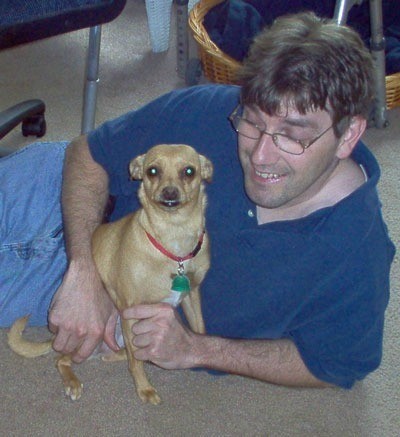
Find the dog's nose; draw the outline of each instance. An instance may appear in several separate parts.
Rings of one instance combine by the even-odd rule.
[[[173,186],[166,186],[162,191],[162,197],[164,201],[175,201],[179,200],[179,193],[177,188]]]
[[[172,207],[177,206],[180,204],[180,196],[179,191],[176,187],[172,186],[168,186],[164,188],[163,189],[161,193],[161,203],[166,206],[168,207]]]

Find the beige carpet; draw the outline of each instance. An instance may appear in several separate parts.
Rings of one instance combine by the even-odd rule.
[[[399,310],[400,268],[397,256],[392,272],[392,296],[387,315],[383,363],[379,369],[350,391],[336,389],[320,390],[282,388],[235,376],[215,377],[203,372],[162,370],[148,365],[150,377],[162,397],[163,403],[157,407],[142,405],[136,396],[125,363],[107,364],[91,359],[76,370],[85,384],[85,393],[80,401],[73,403],[65,398],[52,356],[29,360],[16,356],[6,347],[6,330],[0,330],[0,436],[308,436],[329,436],[394,437],[400,435],[399,329],[400,323]],[[83,71],[86,51],[87,31],[81,31],[0,53],[0,106],[4,107],[29,97],[40,97],[46,101],[48,130],[45,140],[70,139],[79,134]],[[175,40],[172,34],[170,51],[155,55],[150,49],[145,9],[143,0],[129,0],[126,9],[116,21],[104,27],[101,62],[101,80],[97,117],[98,123],[136,107],[173,88],[184,86],[176,74]],[[378,157],[383,173],[380,188],[386,218],[393,239],[398,247],[400,234],[398,221],[400,208],[400,108],[389,112],[390,126],[383,130],[369,129],[364,139]],[[2,141],[2,146],[18,147],[28,142],[17,130]],[[30,332],[36,339],[46,334],[45,329],[37,329]]]

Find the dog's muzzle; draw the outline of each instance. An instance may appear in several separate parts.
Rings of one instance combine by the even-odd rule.
[[[181,201],[180,198],[180,193],[178,189],[176,187],[172,186],[166,186],[161,192],[160,199],[160,203],[165,206],[170,207],[174,207],[179,205]]]

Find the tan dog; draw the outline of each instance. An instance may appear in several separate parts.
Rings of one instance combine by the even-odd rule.
[[[104,284],[116,307],[120,311],[135,304],[146,303],[156,303],[164,300],[176,305],[183,296],[182,307],[191,328],[198,333],[204,333],[205,329],[201,311],[199,287],[209,267],[209,248],[204,215],[206,203],[203,180],[210,181],[213,171],[211,162],[188,145],[158,145],[131,161],[129,169],[133,179],[143,180],[138,193],[143,208],[115,222],[100,225],[93,234],[92,247],[94,259]],[[158,404],[160,399],[155,389],[150,384],[143,369],[143,362],[135,359],[132,328],[135,320],[122,320],[122,330],[130,372],[135,381],[138,394],[142,401]],[[51,342],[33,344],[24,340],[21,335],[28,318],[23,318],[16,321],[10,330],[8,339],[10,347],[18,354],[29,357],[39,356],[51,350]],[[63,380],[67,394],[74,400],[81,396],[82,385],[71,369],[72,362],[70,356],[61,356],[57,361],[57,366]],[[190,280],[190,293],[180,293],[188,284]],[[170,292],[171,287],[179,290]]]

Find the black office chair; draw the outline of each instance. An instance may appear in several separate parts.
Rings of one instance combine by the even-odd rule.
[[[9,48],[18,45],[85,28],[90,28],[86,72],[86,78],[83,107],[81,132],[85,133],[94,127],[97,91],[101,32],[101,24],[109,22],[116,18],[121,12],[126,4],[126,0],[1,0],[0,5],[0,50]],[[0,112],[0,139],[21,123],[24,136],[33,135],[40,137],[46,133],[46,124],[44,116],[45,106],[43,101],[35,99],[26,101]],[[8,153],[0,148],[0,156]]]

